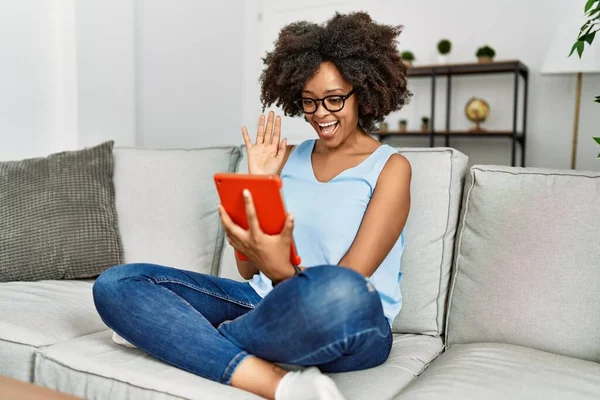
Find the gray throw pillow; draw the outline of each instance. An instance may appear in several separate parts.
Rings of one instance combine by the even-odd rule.
[[[108,141],[97,146],[80,150],[57,153],[47,157],[5,162],[0,162],[0,282],[88,278],[96,276],[111,266],[123,263],[123,250],[117,220],[113,179],[113,141]]]

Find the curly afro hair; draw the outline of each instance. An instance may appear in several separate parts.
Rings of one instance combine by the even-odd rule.
[[[305,84],[317,71],[321,62],[330,61],[337,67],[346,81],[353,85],[359,100],[359,127],[367,132],[374,131],[378,123],[382,122],[385,116],[394,111],[401,109],[409,101],[411,94],[407,88],[407,68],[402,61],[396,46],[396,38],[402,31],[403,26],[391,26],[375,23],[366,12],[356,12],[348,14],[337,14],[323,25],[302,21],[287,25],[280,32],[273,51],[267,53],[264,59],[265,68],[260,78],[263,110],[272,104],[282,108],[286,116],[302,116],[302,112],[295,103],[301,96],[301,92]]]

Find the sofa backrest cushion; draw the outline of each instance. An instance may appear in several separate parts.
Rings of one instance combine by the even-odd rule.
[[[223,246],[223,234],[217,210],[219,200],[212,176],[217,172],[233,172],[239,163],[240,151],[238,147],[205,148],[192,150],[127,148],[114,148],[115,166],[114,179],[118,220],[124,251],[124,262],[129,263],[154,263],[204,273],[217,273]]]
[[[411,198],[411,206],[406,226],[406,243],[404,253],[401,261],[403,306],[400,313],[393,322],[393,332],[398,333],[411,333],[438,336],[444,332],[445,313],[455,237],[468,158],[457,150],[446,148],[398,148],[399,152],[408,159],[412,167]]]
[[[447,148],[398,148],[399,152],[405,156],[411,163],[413,174],[411,186],[411,207],[406,227],[406,244],[400,268],[403,274],[401,285],[403,300],[402,310],[393,323],[393,331],[399,333],[417,333],[438,336],[442,333],[446,306],[447,290],[449,283],[451,262],[465,172],[467,167],[467,157],[458,151]],[[219,276],[241,280],[237,272],[232,248],[227,243]],[[247,173],[247,160],[244,155],[240,162],[238,172]]]
[[[600,173],[578,171],[486,166],[474,166],[469,174],[458,236],[447,329],[447,340],[450,345],[458,343],[493,342],[519,345],[563,355],[600,362]]]

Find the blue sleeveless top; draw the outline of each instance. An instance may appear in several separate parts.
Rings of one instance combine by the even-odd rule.
[[[313,171],[311,158],[316,140],[308,140],[297,146],[290,155],[281,173],[283,184],[282,191],[287,211],[294,213],[294,241],[303,266],[337,265],[352,245],[374,191],[379,176],[389,157],[397,152],[392,146],[382,145],[357,166],[345,170],[325,184],[317,180]],[[379,294],[382,302],[384,313],[390,324],[400,311],[402,304],[402,298],[399,284],[401,279],[400,264],[405,242],[404,230],[392,249],[373,275],[369,279]],[[271,281],[262,272],[254,276],[250,284],[261,297],[266,296],[272,288]]]

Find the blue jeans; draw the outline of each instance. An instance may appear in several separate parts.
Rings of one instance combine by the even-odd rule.
[[[336,266],[320,266],[310,268],[298,275],[279,284],[263,299],[246,283],[193,272],[149,264],[128,264],[111,267],[99,276],[93,287],[94,300],[98,313],[106,324],[124,339],[157,358],[184,370],[221,383],[229,384],[236,368],[246,357],[253,355],[275,363],[305,366],[316,366],[324,372],[340,372],[374,367],[387,360],[392,344],[392,334],[389,324],[384,316],[379,295],[363,276],[353,270]]]

